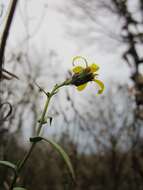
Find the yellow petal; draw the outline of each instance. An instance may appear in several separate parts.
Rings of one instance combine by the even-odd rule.
[[[81,73],[82,72],[84,68],[80,66],[77,66],[75,67],[71,70],[75,73]]]
[[[96,64],[94,63],[89,66],[92,73],[97,72],[95,71],[99,70],[99,66]]]
[[[92,80],[99,85],[100,89],[98,90],[98,94],[102,94],[105,88],[105,87],[102,81],[96,79]]]
[[[73,58],[72,64],[75,65],[75,62],[79,60],[81,60],[85,62],[87,68],[88,64],[87,60],[83,57],[81,56],[77,56]]]
[[[87,83],[86,83],[84,84],[83,84],[79,86],[77,86],[77,90],[80,91],[84,90],[87,85]]]

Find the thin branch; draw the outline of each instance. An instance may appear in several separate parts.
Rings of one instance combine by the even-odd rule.
[[[18,0],[13,0],[11,6],[7,20],[6,25],[3,32],[2,37],[2,38],[0,46],[0,79],[2,76],[2,68],[4,61],[4,56],[5,52],[6,44],[8,37],[10,29],[14,15],[16,8],[16,6],[18,2]]]

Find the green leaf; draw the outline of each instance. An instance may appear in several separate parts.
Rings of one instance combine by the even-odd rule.
[[[27,190],[27,189],[20,187],[17,187],[13,188],[13,190]]]
[[[16,172],[17,172],[17,166],[12,163],[8,161],[0,161],[0,165],[2,165],[10,168]]]
[[[32,137],[30,138],[30,142],[35,142],[35,143],[40,141],[43,140],[47,142],[51,145],[52,145],[52,147],[56,150],[58,150],[56,151],[60,154],[68,168],[69,171],[74,181],[75,179],[75,174],[72,166],[71,161],[69,157],[65,151],[64,151],[62,147],[55,142],[51,140],[38,136],[36,137]]]
[[[54,147],[52,148],[54,148],[58,151],[56,152],[60,152],[59,153],[62,157],[64,161],[67,166],[70,173],[74,181],[75,179],[75,174],[72,166],[71,161],[69,157],[65,151],[64,151],[62,147],[55,142],[51,140],[43,138],[43,140],[47,142],[51,145]]]

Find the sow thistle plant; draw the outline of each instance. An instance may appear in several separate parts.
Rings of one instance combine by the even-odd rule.
[[[25,165],[33,150],[40,141],[44,141],[49,144],[59,153],[61,157],[64,161],[73,180],[74,182],[75,180],[75,174],[69,157],[66,153],[62,148],[62,147],[52,140],[46,138],[42,136],[41,135],[42,130],[43,126],[47,121],[46,117],[48,109],[49,104],[53,96],[56,95],[61,87],[68,86],[72,85],[76,87],[78,91],[80,91],[84,90],[88,83],[91,82],[95,82],[98,86],[99,89],[97,94],[102,94],[104,90],[104,86],[103,82],[97,79],[98,76],[97,71],[99,70],[99,66],[98,65],[94,63],[89,65],[88,64],[87,60],[83,57],[79,56],[76,56],[73,60],[73,64],[72,75],[62,83],[60,84],[56,84],[50,92],[47,92],[40,87],[38,86],[42,92],[47,96],[44,108],[40,118],[37,123],[38,123],[37,131],[35,135],[35,136],[30,138],[31,145],[29,150],[25,155],[23,159],[18,161],[16,165],[8,161],[0,161],[0,164],[11,169],[13,171],[13,175],[11,183],[9,189],[12,190],[27,190],[23,187],[18,187],[17,184],[18,179],[21,171]],[[79,65],[75,66],[75,62],[80,61],[84,61],[85,65],[84,67]],[[47,118],[50,119],[50,123],[52,122],[51,118]]]

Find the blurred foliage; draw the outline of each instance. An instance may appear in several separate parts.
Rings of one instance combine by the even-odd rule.
[[[17,184],[23,184],[27,189],[44,190],[50,189],[51,190],[59,190],[66,189],[67,185],[69,188],[67,189],[78,189],[76,190],[85,189],[91,190],[96,189],[103,189],[111,190],[120,189],[124,190],[133,189],[143,189],[143,182],[142,177],[143,168],[138,168],[138,164],[142,164],[140,165],[143,166],[142,153],[137,148],[132,155],[132,149],[122,152],[119,150],[112,147],[104,152],[96,154],[97,153],[87,154],[78,152],[76,144],[72,143],[68,135],[63,135],[59,143],[64,145],[72,160],[76,172],[77,180],[76,185],[70,185],[70,179],[67,179],[67,172],[64,164],[57,154],[49,147],[42,144],[37,147],[34,151],[31,157],[24,170],[22,171],[21,176],[18,180]],[[11,143],[13,144],[13,149],[9,146],[5,155],[6,160],[12,160],[13,162],[19,158],[21,158],[25,151],[23,147],[18,145],[14,138]],[[3,175],[7,176],[7,170],[0,170],[1,174],[1,179]],[[9,181],[8,176],[5,180]],[[141,170],[141,173],[138,171]]]

